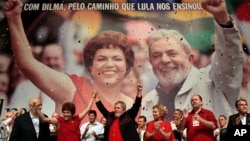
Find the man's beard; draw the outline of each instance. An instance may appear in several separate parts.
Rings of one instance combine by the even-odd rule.
[[[184,66],[180,67],[180,66],[169,65],[165,66],[162,67],[171,68],[177,68],[177,70],[176,71],[174,70],[172,71],[171,69],[170,72],[166,75],[167,74],[162,74],[162,73],[158,71],[155,73],[157,73],[156,75],[161,85],[164,87],[164,86],[169,87],[174,87],[181,83],[184,79],[186,79],[187,76],[190,71],[189,64],[188,60],[185,64],[184,62]],[[176,72],[172,72],[174,71]]]
[[[115,112],[115,117],[119,117],[123,114],[122,113]]]
[[[198,107],[198,104],[197,103],[193,103],[191,104],[193,108]]]

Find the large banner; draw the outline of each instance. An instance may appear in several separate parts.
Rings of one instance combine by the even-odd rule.
[[[125,102],[128,108],[132,106],[137,92],[136,84],[143,83],[143,101],[140,113],[146,115],[148,119],[152,119],[152,106],[157,103],[166,105],[168,112],[167,119],[172,119],[173,110],[187,108],[191,111],[190,102],[190,93],[199,94],[203,97],[204,107],[214,111],[215,115],[223,114],[227,116],[236,112],[234,105],[235,100],[241,97],[246,98],[250,103],[250,85],[248,81],[250,66],[249,62],[250,28],[250,15],[249,8],[250,0],[226,0],[228,10],[241,33],[244,55],[244,61],[243,65],[235,59],[226,59],[238,53],[233,51],[217,52],[217,42],[224,42],[217,39],[213,16],[201,8],[201,0],[115,0],[93,1],[68,0],[64,1],[58,0],[23,0],[23,6],[22,19],[24,28],[34,56],[37,60],[54,70],[61,73],[72,81],[68,84],[61,82],[64,87],[77,88],[74,92],[66,94],[56,92],[58,88],[51,87],[49,92],[38,82],[48,82],[46,77],[39,80],[23,75],[16,64],[12,52],[8,25],[2,10],[0,8],[0,70],[1,95],[0,112],[2,119],[6,111],[19,108],[28,109],[28,102],[31,97],[41,97],[43,101],[42,111],[50,117],[54,111],[61,113],[62,104],[69,101],[74,102],[78,113],[84,109],[88,103],[93,89],[97,90],[100,98],[108,110],[113,110],[113,106],[116,101],[121,100]],[[158,64],[153,61],[152,57],[156,58],[160,55],[152,55],[148,44],[149,36],[162,29],[175,30],[182,34],[191,46],[192,61],[185,60],[181,62],[174,59],[169,64],[165,63]],[[90,48],[84,51],[85,47],[90,40],[101,32],[110,30],[122,32],[128,40],[134,55],[129,56],[123,52],[97,50],[93,53]],[[133,65],[121,61],[119,55],[130,59]],[[188,70],[180,70],[189,64],[193,66]],[[101,115],[94,104],[92,108],[98,111],[98,120]],[[168,71],[166,75],[160,74],[163,70]],[[92,63],[85,60],[93,57]],[[183,78],[182,72],[189,72]],[[177,68],[176,73],[169,70]],[[5,1],[0,1],[1,8]],[[101,56],[95,60],[97,53]],[[52,87],[55,81],[50,81]],[[89,58],[83,58],[89,54]],[[46,70],[43,66],[40,70]],[[177,83],[179,76],[181,81]],[[89,120],[85,117],[84,121]],[[107,61],[108,63],[101,63]]]

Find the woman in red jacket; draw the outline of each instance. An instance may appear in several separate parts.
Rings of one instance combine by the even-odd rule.
[[[147,141],[173,141],[175,140],[173,131],[172,130],[171,126],[170,121],[165,121],[164,118],[165,117],[167,113],[167,109],[164,105],[158,104],[154,106],[153,107],[153,114],[154,120],[148,122],[147,124],[147,128],[144,136],[144,140]]]

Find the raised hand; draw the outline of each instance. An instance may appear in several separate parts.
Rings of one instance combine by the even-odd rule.
[[[155,128],[158,132],[160,129],[160,123],[158,122],[157,121],[154,125]]]
[[[18,110],[16,112],[17,115],[21,115],[23,111],[23,108],[18,108]]]
[[[219,130],[216,130],[214,133],[215,136],[218,136],[219,134]]]
[[[138,91],[142,91],[143,85],[139,83],[137,86]]]
[[[229,15],[227,11],[225,0],[203,0],[201,4],[202,4],[203,9],[204,9],[213,15],[216,20],[219,24],[222,24],[228,22],[230,19]]]
[[[97,96],[97,91],[95,90],[93,90],[92,94],[92,98],[96,98]]]
[[[189,114],[187,109],[183,109],[183,117],[186,118],[188,117],[188,113]]]
[[[15,18],[15,16],[20,16],[22,11],[22,7],[23,5],[21,1],[19,0],[9,0],[6,2],[5,3],[3,7],[3,10],[7,18]]]
[[[92,131],[91,135],[92,133],[92,136],[96,137],[97,135],[95,131]]]
[[[138,95],[139,93],[141,96],[142,93],[143,85],[139,83],[137,86]]]
[[[194,114],[193,117],[195,120],[200,121],[200,116],[198,114]]]
[[[239,125],[241,122],[241,116],[238,116],[235,120],[234,124],[237,125]]]

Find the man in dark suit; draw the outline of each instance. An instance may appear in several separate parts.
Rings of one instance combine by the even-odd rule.
[[[140,141],[140,138],[138,132],[137,134],[135,118],[137,115],[141,106],[142,94],[141,95],[142,89],[142,85],[138,83],[137,90],[137,96],[135,102],[131,108],[126,111],[126,105],[123,101],[119,101],[114,104],[114,111],[110,112],[107,110],[99,99],[97,95],[96,100],[96,104],[99,110],[107,120],[107,123],[105,127],[104,133],[104,137],[103,141],[115,140],[116,141]]]
[[[40,109],[42,106],[42,102],[40,98],[31,98],[29,101],[29,105],[30,111],[21,115],[17,117],[14,123],[11,135],[10,136],[10,140],[8,141],[49,141],[50,139],[50,135],[49,124],[47,123],[42,122],[39,118],[35,110],[33,110],[32,106],[37,105],[39,105]]]
[[[244,126],[247,127],[244,125],[248,125],[250,128],[250,113],[248,113],[248,104],[246,100],[247,99],[243,99],[241,98],[237,100],[236,99],[235,106],[235,107],[238,112],[237,114],[232,114],[234,115],[229,116],[229,120],[227,128],[227,134],[228,140],[229,140],[233,139],[232,135],[234,135],[236,129],[244,128]]]

